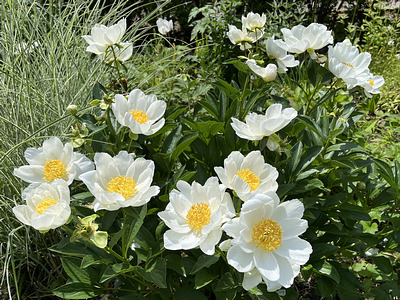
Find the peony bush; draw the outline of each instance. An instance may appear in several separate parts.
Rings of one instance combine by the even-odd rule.
[[[319,297],[349,299],[386,293],[378,279],[357,271],[359,261],[373,261],[376,272],[392,272],[400,242],[395,221],[385,222],[391,218],[398,220],[398,212],[390,206],[398,203],[399,177],[385,162],[373,158],[356,143],[352,135],[363,113],[357,110],[357,102],[377,94],[384,83],[383,77],[369,72],[370,53],[361,52],[347,40],[336,43],[331,32],[322,24],[299,25],[281,29],[283,40],[265,33],[266,15],[252,12],[241,18],[242,26],[228,25],[225,37],[243,52],[225,62],[236,70],[230,82],[220,78],[206,94],[196,101],[193,109],[134,87],[126,76],[132,53],[132,43],[122,41],[128,28],[125,18],[112,26],[97,25],[83,38],[88,44],[86,51],[97,55],[93,63],[105,64],[110,68],[109,82],[94,85],[90,113],[70,108],[76,131],[65,144],[57,137],[45,139],[41,148],[28,148],[25,153],[26,165],[15,169],[14,175],[30,184],[21,195],[26,204],[12,209],[19,221],[45,233],[59,227],[65,237],[50,249],[59,255],[69,280],[53,289],[54,295],[67,299],[84,299],[100,296],[109,299],[266,299]],[[160,18],[157,22],[158,33],[165,35],[173,29],[172,21]],[[386,280],[393,284],[398,278],[394,275]],[[365,278],[373,278],[374,284],[365,283]]]

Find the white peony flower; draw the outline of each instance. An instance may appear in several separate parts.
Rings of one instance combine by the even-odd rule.
[[[249,12],[247,15],[247,17],[242,16],[242,27],[248,29],[252,31],[256,31],[264,28],[264,26],[266,22],[266,16],[267,15],[263,14],[261,16],[257,13]]]
[[[64,146],[58,137],[52,137],[51,138],[43,142],[43,146],[37,149],[35,148],[29,148],[26,150],[24,155],[29,165],[22,166],[14,170],[14,175],[29,183],[36,183],[51,182],[58,178],[65,180],[68,185],[81,174],[94,169],[93,162],[82,154],[73,151],[73,147],[71,143],[66,143]]]
[[[97,24],[93,27],[91,31],[91,35],[86,35],[82,36],[89,45],[86,49],[86,51],[99,55],[101,55],[105,52],[107,48],[119,42],[124,34],[126,30],[126,19],[122,19],[116,24],[109,27],[102,25]]]
[[[265,68],[258,66],[255,60],[254,59],[250,59],[246,61],[246,63],[252,71],[261,77],[265,82],[274,81],[277,75],[277,66],[274,64],[268,64]]]
[[[226,223],[222,228],[232,238],[230,247],[227,253],[227,261],[238,271],[244,273],[243,287],[248,290],[256,286],[263,279],[267,285],[268,291],[274,291],[282,287],[290,287],[300,270],[300,266],[307,262],[312,251],[312,247],[309,243],[297,236],[307,231],[307,221],[302,219],[304,208],[303,204],[297,199],[284,202],[280,204],[278,196],[272,192],[263,194],[255,194],[242,205],[240,216]]]
[[[79,177],[86,185],[95,198],[93,205],[95,211],[100,210],[107,210],[112,211],[117,210],[122,207],[136,206],[141,206],[149,202],[150,198],[159,194],[159,186],[151,186],[153,178],[155,166],[153,161],[142,158],[134,159],[135,154],[129,154],[125,151],[120,151],[116,156],[112,157],[106,153],[96,153],[94,159],[96,166],[96,170],[90,171],[83,174]]]
[[[238,27],[232,25],[228,25],[229,29],[228,34],[227,32],[228,37],[233,44],[240,44],[240,49],[242,50],[249,49],[253,46],[251,44],[255,42],[257,40],[262,37],[263,33],[264,32],[260,30],[256,33],[248,33],[246,29],[241,30],[237,28]]]
[[[140,89],[135,89],[130,92],[127,100],[123,95],[119,94],[115,95],[115,103],[112,104],[112,110],[118,122],[122,125],[130,128],[131,131],[135,134],[151,135],[159,130],[164,126],[165,120],[162,116],[163,116],[166,109],[166,102],[157,99],[156,95],[145,95]]]
[[[374,94],[379,94],[380,92],[379,88],[385,83],[385,81],[383,77],[378,75],[374,75],[368,72],[364,78],[359,81],[361,81],[359,85],[364,88],[364,92],[367,97],[372,98],[373,93]]]
[[[265,45],[268,56],[277,60],[278,66],[278,73],[285,73],[288,69],[286,68],[290,67],[294,67],[298,65],[300,61],[296,61],[293,55],[287,54],[288,47],[286,43],[279,39],[274,41],[274,37],[268,37],[266,41],[265,40]]]
[[[164,233],[164,247],[169,250],[192,249],[198,246],[205,254],[210,255],[214,254],[215,246],[220,240],[222,233],[221,227],[223,223],[231,219],[235,214],[231,198],[225,191],[225,187],[219,184],[217,177],[212,177],[207,180],[203,186],[196,182],[191,185],[183,181],[178,181],[177,186],[178,190],[173,190],[170,194],[170,202],[167,206],[165,211],[158,213],[158,215],[170,229]]]
[[[358,47],[352,46],[346,42],[337,43],[334,47],[329,46],[328,55],[328,63],[329,69],[335,76],[344,80],[347,85],[347,89],[351,89],[358,85],[361,85],[365,78],[369,73],[368,67],[371,61],[371,55],[366,52],[359,53]]]
[[[306,51],[311,54],[316,50],[320,49],[329,44],[333,44],[333,37],[331,31],[328,31],[326,26],[321,24],[315,23],[311,23],[309,26],[305,27],[303,25],[299,25],[295,26],[290,30],[286,28],[280,29],[283,34],[285,43],[288,45],[288,51],[292,53],[296,53],[300,54]]]
[[[246,201],[252,194],[259,193],[265,193],[271,191],[275,192],[279,186],[276,180],[278,177],[278,171],[272,166],[266,163],[260,151],[251,151],[245,158],[239,151],[233,151],[224,161],[224,168],[220,167],[215,167],[214,169],[222,183],[228,188],[233,189],[241,200]]]
[[[159,18],[156,22],[157,27],[159,32],[163,35],[165,35],[172,30],[173,30],[173,22],[174,21],[170,20],[169,21],[165,19]]]
[[[113,44],[112,49],[113,50],[107,51],[106,60],[107,63],[111,63],[112,61],[112,65],[114,65],[114,61],[117,60],[121,62],[125,62],[126,61],[132,56],[133,50],[133,45],[130,43],[121,42],[118,46]]]
[[[31,226],[37,230],[45,231],[59,227],[66,223],[71,213],[70,205],[70,192],[67,184],[64,180],[56,179],[50,183],[32,184],[25,189],[22,194],[22,198],[26,201],[26,205],[19,205],[13,208],[13,212],[19,221],[26,225]]]
[[[240,121],[236,118],[232,118],[233,123],[231,125],[235,132],[238,136],[244,139],[253,140],[261,140],[264,136],[269,136],[278,131],[290,123],[291,120],[297,116],[297,111],[292,108],[287,108],[282,110],[282,104],[273,104],[266,110],[265,115],[261,115],[256,113],[252,113],[248,114],[245,118],[245,123]]]

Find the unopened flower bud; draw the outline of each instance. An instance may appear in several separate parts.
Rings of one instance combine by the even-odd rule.
[[[77,105],[71,104],[72,105],[68,105],[67,110],[70,114],[75,116],[78,112],[78,108]]]

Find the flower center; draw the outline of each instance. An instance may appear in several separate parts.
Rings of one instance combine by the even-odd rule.
[[[282,235],[282,230],[279,224],[275,221],[268,219],[262,218],[259,222],[255,224],[252,230],[252,240],[255,244],[266,252],[271,252],[277,249],[281,245]]]
[[[372,86],[374,86],[374,81],[372,80],[367,80],[368,83]]]
[[[50,182],[57,178],[62,178],[64,177],[66,173],[66,169],[64,165],[60,160],[52,159],[48,161],[45,164],[43,172],[44,175],[43,179]]]
[[[137,110],[130,111],[130,112],[136,122],[140,124],[144,124],[149,120],[146,113],[145,113],[141,110],[137,111]]]
[[[187,220],[186,224],[188,224],[190,228],[191,228],[196,231],[200,231],[203,227],[211,222],[210,215],[211,217],[211,210],[209,205],[205,203],[199,203],[191,206],[186,216]]]
[[[118,193],[120,194],[127,200],[135,195],[136,188],[136,184],[133,178],[128,177],[120,175],[118,177],[114,177],[108,182],[107,187],[107,191],[110,193]]]
[[[349,63],[343,62],[342,61],[343,64],[354,69],[355,71],[355,67]]]
[[[257,189],[260,183],[260,179],[252,172],[248,170],[250,169],[243,169],[239,171],[237,171],[237,175],[250,186],[250,192],[251,192]]]
[[[37,204],[36,211],[37,213],[42,214],[46,210],[52,205],[54,205],[58,203],[56,200],[50,198],[46,198],[46,199],[42,201],[38,206]]]

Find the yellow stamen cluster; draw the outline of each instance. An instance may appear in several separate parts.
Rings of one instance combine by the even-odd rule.
[[[187,221],[186,224],[188,224],[190,228],[196,231],[200,231],[203,227],[211,222],[210,215],[211,217],[211,210],[209,204],[205,203],[201,203],[195,204],[191,206],[186,216]]]
[[[127,200],[135,195],[136,188],[136,184],[133,178],[128,177],[120,175],[118,177],[114,177],[108,182],[107,187],[107,191],[111,193],[118,193],[120,194]]]
[[[239,171],[237,171],[237,175],[250,186],[250,192],[251,192],[257,189],[260,183],[260,179],[252,172],[248,170],[250,169],[243,169]]]
[[[355,71],[355,67],[349,63],[343,62],[342,61],[343,64],[354,69]]]
[[[140,124],[144,124],[149,120],[146,113],[145,113],[141,110],[137,111],[137,110],[130,111],[130,112],[136,122]]]
[[[368,83],[372,86],[374,86],[374,81],[372,80],[367,80]]]
[[[51,159],[45,163],[43,173],[44,175],[43,179],[50,182],[57,178],[63,178],[66,174],[66,168],[64,165],[62,161],[55,159]]]
[[[56,200],[50,198],[46,198],[46,199],[42,201],[38,206],[37,204],[36,211],[37,213],[42,214],[46,210],[52,205],[54,205],[58,203]]]
[[[279,224],[275,221],[268,219],[262,218],[259,222],[255,224],[252,230],[252,240],[256,245],[258,247],[262,249],[266,252],[271,252],[277,249],[281,245],[282,235],[282,230]]]

